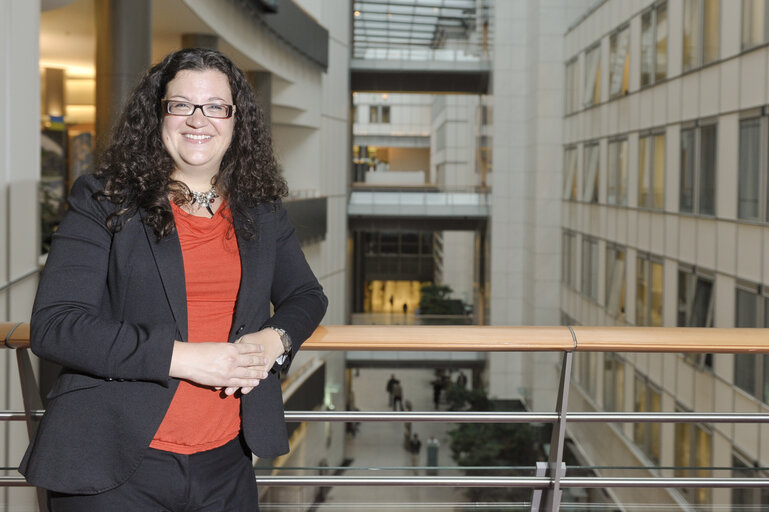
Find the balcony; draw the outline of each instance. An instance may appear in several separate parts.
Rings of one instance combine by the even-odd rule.
[[[557,377],[557,396],[551,409],[540,411],[336,411],[328,410],[286,411],[287,422],[316,422],[442,424],[448,423],[553,425],[545,456],[532,465],[523,467],[485,467],[447,466],[387,467],[379,466],[262,468],[256,477],[260,487],[334,489],[364,486],[371,497],[375,488],[395,488],[385,502],[351,503],[337,507],[358,510],[393,509],[406,510],[500,510],[760,510],[722,503],[695,504],[696,490],[717,491],[769,490],[769,479],[761,476],[764,468],[700,465],[674,467],[654,465],[627,467],[619,463],[589,467],[568,462],[575,445],[569,443],[570,431],[588,426],[593,429],[611,424],[712,425],[730,424],[763,426],[769,423],[769,414],[758,412],[677,411],[664,409],[656,412],[634,411],[569,410],[571,396],[581,392],[579,383],[573,383],[574,356],[604,352],[626,354],[769,353],[769,329],[572,327],[409,326],[321,326],[303,348],[316,351],[441,351],[515,353],[551,353],[561,360],[549,365]],[[0,323],[0,340],[5,348],[15,349],[19,365],[25,411],[4,411],[0,417],[7,421],[26,421],[31,434],[42,412],[28,353],[29,324]],[[498,503],[460,502],[442,503],[404,502],[399,498],[406,488],[523,489],[528,497],[523,501]],[[628,496],[622,491],[640,489],[640,500],[597,505],[578,500],[592,489],[608,489],[616,496]],[[320,364],[304,368],[285,383],[283,388],[299,385],[303,379],[315,382]],[[300,504],[262,505],[263,510],[293,510],[324,509],[322,502]],[[2,486],[22,486],[26,484],[21,476],[0,476]],[[654,501],[662,490],[674,490],[666,502]],[[612,451],[602,454],[610,459],[617,454]],[[537,379],[550,378],[542,373]]]

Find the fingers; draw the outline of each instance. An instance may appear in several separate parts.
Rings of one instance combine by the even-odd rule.
[[[255,381],[257,382],[251,386],[233,387],[229,387],[225,388],[224,393],[229,396],[232,395],[239,390],[242,395],[246,395],[256,387],[259,385],[259,381]]]

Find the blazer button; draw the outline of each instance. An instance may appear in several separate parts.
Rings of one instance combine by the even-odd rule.
[[[239,334],[244,330],[245,326],[246,325],[242,325],[237,329],[236,334]]]

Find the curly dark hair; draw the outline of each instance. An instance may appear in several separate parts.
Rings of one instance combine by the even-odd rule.
[[[218,70],[227,76],[236,108],[232,141],[222,160],[219,172],[214,180],[217,190],[226,197],[233,217],[238,220],[238,234],[251,239],[256,233],[256,226],[247,209],[259,203],[274,203],[287,194],[287,185],[280,173],[273,154],[270,133],[264,128],[263,115],[252,89],[241,70],[228,58],[218,51],[200,48],[180,50],[170,54],[147,71],[129,97],[114,128],[110,142],[100,159],[95,175],[105,181],[105,189],[97,194],[98,199],[107,199],[118,206],[106,221],[109,229],[116,233],[140,208],[146,211],[145,222],[152,227],[159,241],[175,229],[169,194],[177,204],[186,200],[187,186],[170,178],[175,164],[164,147],[161,137],[163,118],[161,102],[166,93],[167,84],[182,70]]]

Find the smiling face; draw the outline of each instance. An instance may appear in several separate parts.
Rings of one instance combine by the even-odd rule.
[[[163,144],[175,163],[175,167],[172,177],[185,182],[192,188],[206,187],[212,177],[218,173],[221,162],[232,140],[233,130],[235,122],[234,117],[223,119],[205,117],[200,109],[196,109],[191,116],[164,115],[162,130]],[[233,104],[232,94],[227,76],[218,70],[210,69],[202,71],[190,70],[182,70],[167,84],[165,100],[185,101],[196,105],[211,104]]]

